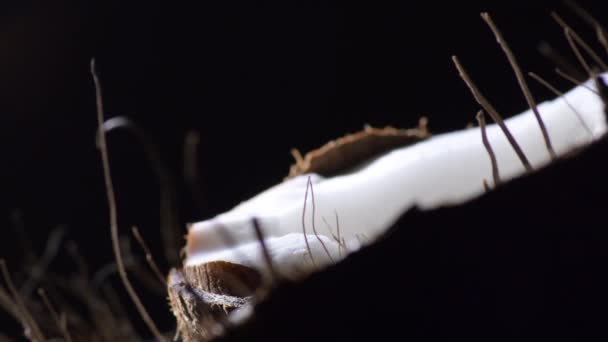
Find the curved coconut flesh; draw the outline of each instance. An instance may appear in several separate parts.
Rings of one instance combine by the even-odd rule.
[[[425,209],[465,202],[484,193],[484,182],[492,179],[490,160],[481,140],[480,128],[468,129],[438,135],[416,144],[391,150],[368,162],[354,171],[328,178],[314,173],[301,175],[287,180],[238,205],[233,209],[208,220],[192,224],[189,230],[185,266],[193,266],[215,261],[225,261],[247,266],[267,274],[268,265],[254,231],[252,220],[257,218],[265,234],[265,244],[272,261],[280,274],[289,278],[300,276],[338,259],[346,254],[344,249],[355,250],[363,242],[372,240],[383,234],[403,213],[414,206]],[[592,142],[606,132],[606,121],[603,102],[596,92],[595,82],[589,81],[559,98],[543,103],[538,106],[557,155],[562,156]],[[535,169],[545,166],[551,161],[536,119],[530,109],[504,121]],[[495,153],[502,180],[509,180],[527,172],[498,125],[487,125],[486,132]]]

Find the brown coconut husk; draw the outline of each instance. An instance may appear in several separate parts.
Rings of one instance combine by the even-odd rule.
[[[288,179],[306,173],[315,173],[325,176],[331,176],[344,171],[391,149],[409,145],[422,141],[430,136],[427,126],[428,120],[422,117],[417,128],[407,129],[400,129],[389,126],[382,128],[376,128],[366,125],[363,130],[355,133],[349,134],[329,142],[317,149],[310,151],[304,156],[295,148],[290,150],[296,162],[290,168]]]

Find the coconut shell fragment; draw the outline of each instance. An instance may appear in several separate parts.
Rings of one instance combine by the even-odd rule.
[[[291,152],[296,162],[290,168],[288,178],[308,173],[316,173],[325,176],[332,176],[357,165],[375,156],[392,149],[416,143],[430,137],[427,127],[427,118],[421,117],[418,128],[408,129],[399,129],[388,126],[384,128],[374,128],[367,125],[363,130],[356,133],[350,134],[329,142],[317,149],[309,152],[304,156],[296,149],[292,149]]]
[[[180,270],[176,269],[171,270],[167,280],[170,305],[178,323],[178,330],[185,342],[209,340],[220,333],[221,324],[229,313],[246,305],[251,302],[254,293],[262,283],[261,275],[255,270],[248,267],[228,262],[218,261],[195,266],[187,266]]]
[[[205,291],[218,294],[242,297],[252,295],[262,282],[261,274],[257,271],[246,266],[229,262],[221,261],[215,261],[193,266],[185,266],[182,270],[187,281],[192,285]]]

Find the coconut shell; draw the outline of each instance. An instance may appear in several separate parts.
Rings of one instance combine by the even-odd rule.
[[[171,270],[167,280],[170,305],[178,323],[178,330],[184,341],[203,341],[211,339],[219,333],[222,325],[229,313],[248,304],[252,300],[252,296],[257,288],[261,285],[262,279],[260,274],[256,270],[237,264],[221,261],[217,261],[195,266],[187,266],[180,270],[176,269]]]
[[[366,126],[363,130],[331,141],[319,148],[309,152],[304,156],[295,148],[291,152],[296,162],[290,168],[288,178],[308,173],[316,173],[325,176],[331,176],[344,171],[389,150],[419,142],[431,136],[427,128],[427,118],[420,118],[419,127],[411,129],[398,129],[393,127],[377,128]]]

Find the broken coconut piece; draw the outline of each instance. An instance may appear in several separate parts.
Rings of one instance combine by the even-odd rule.
[[[478,127],[439,135],[421,142],[389,151],[348,172],[330,178],[313,173],[293,177],[240,204],[230,211],[208,220],[192,224],[189,229],[184,270],[173,270],[168,281],[172,308],[178,318],[179,330],[187,342],[197,340],[204,336],[214,336],[219,326],[214,322],[225,320],[228,313],[245,309],[251,298],[247,289],[272,278],[267,253],[276,272],[286,279],[297,279],[340,259],[366,241],[376,239],[395,223],[397,219],[414,206],[425,209],[465,202],[484,193],[486,181],[492,178],[492,167]],[[604,135],[606,131],[604,104],[598,95],[595,82],[589,81],[557,99],[543,103],[538,106],[557,156],[570,154]],[[542,168],[551,161],[533,111],[529,110],[504,121],[534,169]],[[491,144],[502,180],[506,181],[525,173],[526,169],[497,125],[487,125],[484,134]],[[254,218],[265,233],[262,246],[254,228]]]
[[[277,267],[288,276],[300,272],[306,273],[318,268],[330,260],[338,260],[341,245],[335,239],[340,225],[340,238],[349,250],[357,249],[362,241],[374,239],[385,232],[403,213],[414,206],[426,209],[464,202],[484,193],[484,180],[492,180],[492,168],[477,127],[438,135],[415,144],[389,151],[350,172],[330,177],[313,174],[297,176],[281,183],[240,204],[230,211],[189,226],[186,266],[192,266],[220,260],[236,263],[259,270],[265,275],[268,271],[257,239],[253,231],[252,218],[258,219],[266,237],[266,244]],[[603,103],[597,93],[595,82],[589,81],[567,93],[561,98],[542,103],[538,106],[557,155],[562,156],[597,139],[606,132],[606,123]],[[535,169],[542,167],[551,161],[536,119],[530,109],[509,119],[505,123]],[[497,125],[486,125],[486,134],[493,148],[502,180],[507,181],[526,172],[513,149]],[[311,194],[308,198],[306,212],[303,212],[309,181]],[[230,237],[230,243],[224,238],[227,233]],[[334,217],[340,220],[335,224]]]
[[[325,176],[332,176],[357,165],[375,156],[392,149],[413,144],[431,136],[427,128],[428,120],[424,117],[419,120],[419,127],[411,129],[398,129],[393,127],[375,128],[366,125],[362,131],[344,136],[331,141],[319,148],[309,152],[303,157],[298,149],[292,149],[291,153],[296,161],[290,168],[288,178],[308,173],[314,173]]]

